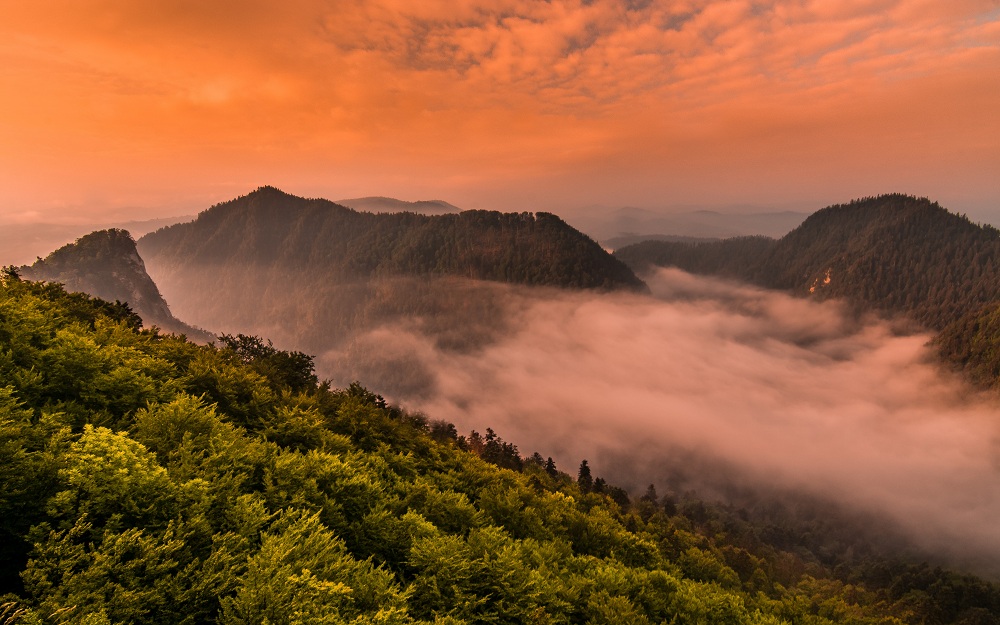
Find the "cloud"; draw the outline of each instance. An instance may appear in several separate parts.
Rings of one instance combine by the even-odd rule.
[[[664,269],[649,280],[654,296],[514,292],[517,332],[473,354],[441,350],[419,332],[382,330],[366,339],[370,353],[393,355],[389,378],[420,362],[424,376],[409,386],[397,377],[386,386],[404,390],[395,398],[433,417],[453,421],[463,430],[493,428],[527,453],[538,450],[569,470],[588,457],[596,473],[634,488],[665,479],[663,457],[698,457],[726,466],[757,483],[805,490],[869,512],[886,513],[926,546],[959,557],[979,556],[979,564],[995,567],[1000,560],[997,492],[1000,415],[994,399],[980,397],[935,365],[925,335],[898,335],[889,324],[847,316],[835,303],[817,303]],[[373,388],[384,388],[378,370],[367,369]]]
[[[438,191],[461,203],[502,203],[564,195],[567,202],[628,196],[623,202],[644,203],[678,194],[678,200],[727,201],[747,170],[757,202],[771,195],[801,196],[832,179],[838,180],[834,201],[874,191],[851,171],[859,142],[881,159],[880,172],[891,188],[933,180],[936,188],[974,188],[987,195],[999,147],[991,132],[1000,98],[993,85],[1000,63],[995,2],[983,1],[861,0],[846,2],[792,0],[498,1],[295,0],[287,2],[150,2],[42,0],[8,7],[0,27],[0,167],[13,172],[0,201],[27,201],[56,210],[67,194],[77,204],[133,179],[149,188],[181,187],[215,200],[219,180],[231,181],[233,193],[265,182],[300,185],[305,192],[335,196],[418,192],[438,180]],[[781,159],[791,151],[802,186],[785,189]],[[643,155],[641,167],[631,164],[626,181],[618,170],[622,153]],[[661,172],[681,170],[693,162],[700,170],[675,184]],[[921,162],[917,155],[932,150],[955,167]],[[934,104],[916,96],[950,80]],[[50,172],[59,173],[60,198],[51,198]],[[883,125],[900,108],[910,111],[902,123]],[[966,156],[969,134],[979,137],[975,155]],[[961,109],[970,100],[985,101],[972,111]],[[751,154],[762,139],[769,149]],[[143,195],[128,189],[130,202]]]

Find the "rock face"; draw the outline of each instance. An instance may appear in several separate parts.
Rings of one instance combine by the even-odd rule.
[[[145,265],[129,232],[119,229],[109,229],[94,232],[60,248],[31,265],[19,269],[21,276],[30,280],[62,283],[68,291],[82,292],[109,301],[120,301],[128,304],[142,319],[146,327],[156,326],[166,331],[186,334],[197,339],[209,339],[210,335],[185,324],[173,316],[167,303],[146,271]]]

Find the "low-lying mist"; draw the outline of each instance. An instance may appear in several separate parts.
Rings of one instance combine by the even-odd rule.
[[[509,332],[472,350],[456,350],[420,331],[420,324],[385,325],[360,337],[348,349],[331,351],[318,357],[319,372],[342,384],[356,378],[408,408],[455,423],[461,431],[491,427],[526,454],[536,450],[555,459],[560,468],[574,475],[581,459],[588,458],[596,474],[627,488],[643,489],[650,481],[668,487],[667,471],[696,457],[726,468],[744,482],[804,491],[892,518],[924,547],[985,572],[1000,572],[1000,437],[1000,407],[936,365],[927,334],[902,334],[889,323],[873,319],[860,320],[831,302],[818,303],[668,269],[646,277],[654,296],[515,289],[506,287]]]

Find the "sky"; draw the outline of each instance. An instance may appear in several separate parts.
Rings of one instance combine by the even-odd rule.
[[[858,197],[897,191],[930,198],[982,222],[1000,219],[1000,0],[421,0],[212,0],[0,0],[0,222],[52,222],[148,218],[193,213],[269,183],[295,195],[335,199],[381,194],[408,200],[441,198],[468,209],[551,210],[564,215],[584,206],[742,206],[809,211]]]

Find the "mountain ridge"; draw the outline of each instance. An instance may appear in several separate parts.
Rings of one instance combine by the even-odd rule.
[[[364,342],[378,328],[416,328],[436,345],[462,351],[478,348],[502,337],[518,312],[511,289],[578,289],[645,292],[648,288],[632,271],[589,238],[550,213],[471,211],[430,217],[414,213],[374,214],[356,211],[327,200],[299,198],[269,186],[203,211],[195,221],[166,228],[141,238],[137,245],[150,273],[178,316],[191,323],[227,333],[267,336],[283,348],[316,354],[324,374],[339,383],[361,380],[390,394],[428,387],[434,373],[400,355],[399,362],[371,356],[382,351]],[[378,371],[369,371],[357,363],[372,360]]]
[[[383,196],[369,196],[365,197],[336,200],[336,203],[356,210],[375,213],[382,212],[394,213],[399,212],[412,212],[427,215],[434,215],[456,213],[462,212],[461,208],[443,200],[425,200],[409,201]]]
[[[609,255],[596,243],[550,213],[503,213],[479,210],[432,216],[413,213],[377,214],[360,212],[324,199],[307,199],[288,194],[266,185],[245,196],[216,205],[199,214],[194,222],[169,226],[142,237],[137,243],[147,263],[165,253],[189,261],[214,262],[226,258],[268,264],[278,261],[303,266],[319,262],[341,274],[359,276],[390,273],[455,275],[468,278],[538,285],[584,288],[644,290],[645,285],[624,265]]]

